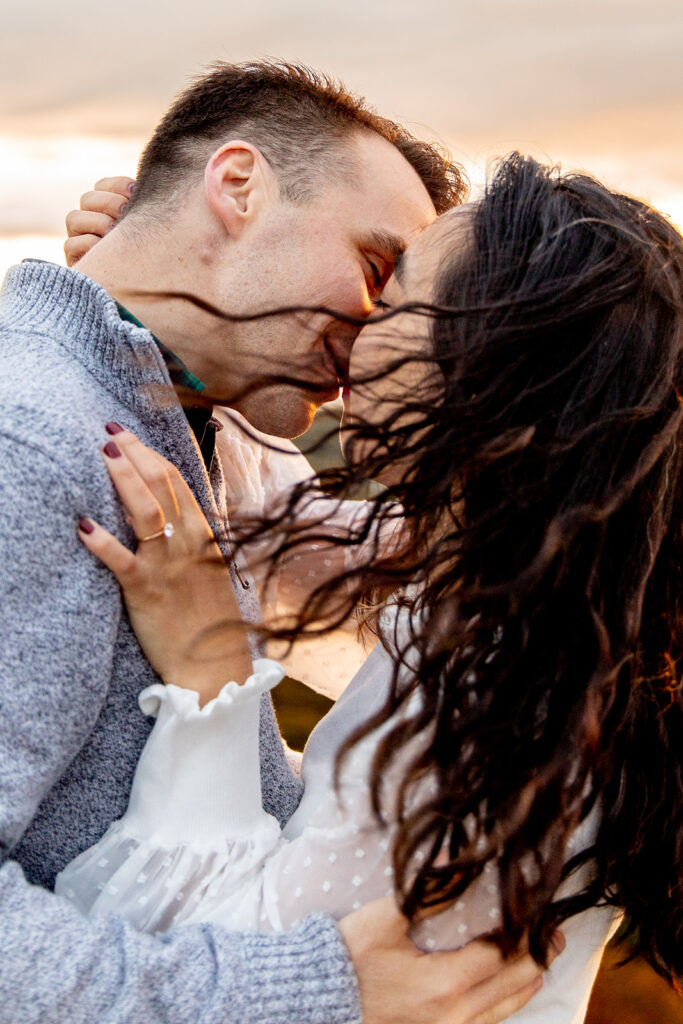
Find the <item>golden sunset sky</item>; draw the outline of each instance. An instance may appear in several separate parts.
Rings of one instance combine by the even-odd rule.
[[[3,29],[0,44],[0,277],[8,265],[30,255],[61,261],[64,215],[100,175],[135,172],[138,152],[171,98],[212,59],[245,60],[269,55],[304,62],[342,78],[383,113],[407,124],[415,134],[445,143],[476,180],[482,180],[488,160],[515,147],[561,163],[566,168],[586,168],[616,187],[649,199],[683,226],[683,2],[679,0],[435,0],[251,0],[239,3],[210,0],[123,0],[107,5],[85,0],[3,0]]]

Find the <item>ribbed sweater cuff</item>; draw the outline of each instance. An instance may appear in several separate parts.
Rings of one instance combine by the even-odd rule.
[[[243,948],[245,960],[246,989],[250,996],[250,1020],[271,1024],[362,1024],[359,990],[356,975],[346,946],[333,920],[325,914],[313,914],[286,934],[287,943],[283,943],[283,934],[245,934]],[[257,1002],[252,996],[257,991],[259,995]]]

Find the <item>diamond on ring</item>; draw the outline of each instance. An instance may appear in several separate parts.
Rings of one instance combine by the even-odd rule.
[[[172,523],[168,522],[163,526],[163,535],[168,538],[172,537],[174,533],[174,527]]]

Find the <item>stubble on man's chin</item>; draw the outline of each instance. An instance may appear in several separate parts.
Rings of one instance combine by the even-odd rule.
[[[239,410],[255,430],[277,437],[293,439],[305,433],[311,425],[318,406],[305,391],[284,385],[267,386],[251,395],[240,403]]]

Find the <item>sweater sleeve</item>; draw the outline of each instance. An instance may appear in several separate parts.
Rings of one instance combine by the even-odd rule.
[[[28,883],[11,853],[38,811],[39,805],[88,738],[106,699],[121,603],[115,584],[80,545],[76,533],[77,516],[93,511],[79,506],[78,488],[67,486],[46,453],[0,434],[0,565],[0,635],[2,666],[0,692],[0,913],[3,923],[3,946],[0,961],[0,995],[3,1024],[93,1024],[242,1024],[300,1022],[304,1024],[359,1024],[360,1012],[356,982],[346,949],[333,921],[321,914],[307,919],[300,927],[282,935],[228,934],[220,928],[205,924],[157,938],[139,934],[115,914],[89,921],[61,897]]]
[[[111,677],[114,647],[122,612],[118,588],[80,543],[76,529],[78,517],[87,512],[76,488],[68,485],[44,452],[0,434],[0,655],[2,663],[0,684],[0,840],[7,851],[16,846],[36,814],[40,804],[86,742],[103,707]]]

